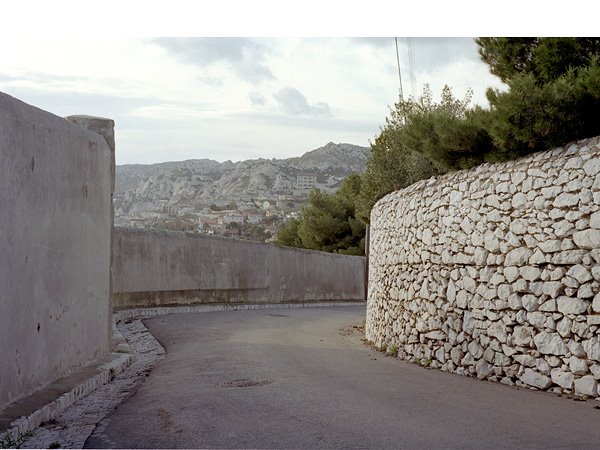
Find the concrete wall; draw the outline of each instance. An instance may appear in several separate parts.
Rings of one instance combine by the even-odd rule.
[[[597,398],[600,375],[600,138],[594,138],[514,161],[493,165],[485,164],[476,168],[422,181],[385,197],[375,205],[371,217],[370,277],[367,309],[366,336],[378,346],[398,349],[398,355],[406,359],[443,370],[509,384]]]
[[[0,392],[0,409],[7,404],[68,373],[107,352],[109,347],[110,287],[110,244],[112,225],[112,197],[111,167],[115,155],[104,137],[61,118],[0,93]]]
[[[230,303],[257,302],[304,302],[324,300],[364,300],[365,294],[364,277],[364,258],[282,247],[254,242],[173,232],[158,232],[115,227],[113,267],[114,306],[120,308],[139,306],[225,302]]]

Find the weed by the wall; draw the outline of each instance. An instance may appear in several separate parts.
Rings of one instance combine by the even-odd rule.
[[[0,440],[0,449],[19,449],[25,440],[33,436],[33,431],[27,431],[27,432],[19,434],[16,440],[11,434],[7,432]]]

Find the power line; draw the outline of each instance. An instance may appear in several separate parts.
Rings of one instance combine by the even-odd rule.
[[[409,77],[411,88],[412,97],[415,98],[416,96],[416,89],[415,66],[414,38],[407,38],[408,57],[409,71]]]
[[[399,93],[400,99],[403,103],[404,99],[403,94],[402,79],[401,75],[400,62],[398,46],[398,39],[399,38],[395,37],[396,52],[397,60],[397,64],[399,80]]]

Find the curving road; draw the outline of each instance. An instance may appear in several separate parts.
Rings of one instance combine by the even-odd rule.
[[[167,351],[167,355],[133,396],[102,422],[86,443],[87,448],[471,448],[593,448],[600,444],[600,401],[578,402],[546,393],[529,391],[423,368],[385,356],[365,346],[353,325],[360,325],[365,315],[364,306],[350,307],[240,311],[162,316],[146,320],[146,325]]]

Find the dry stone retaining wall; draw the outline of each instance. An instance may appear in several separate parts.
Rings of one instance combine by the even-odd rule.
[[[435,368],[504,383],[593,397],[599,397],[600,354],[600,141],[597,137],[514,161],[498,164],[484,164],[470,171],[461,171],[422,181],[385,197],[376,204],[371,215],[371,244],[366,336],[379,347],[398,348],[398,356]]]

